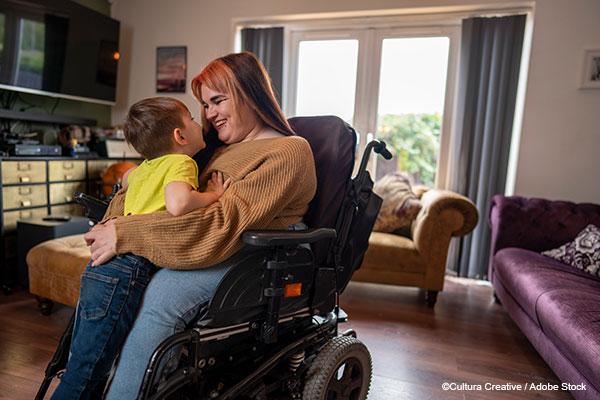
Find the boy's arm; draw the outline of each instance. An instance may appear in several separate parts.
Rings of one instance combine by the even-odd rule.
[[[131,172],[138,167],[132,167],[123,174],[121,185],[122,185],[122,188],[127,188],[128,184],[128,177]]]
[[[181,216],[199,208],[206,207],[219,199],[222,194],[215,192],[198,192],[194,190],[192,186],[187,183],[175,181],[168,184],[165,188],[165,205],[168,212],[174,216]]]

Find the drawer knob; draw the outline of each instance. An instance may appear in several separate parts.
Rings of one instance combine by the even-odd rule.
[[[25,207],[31,206],[31,200],[22,200],[21,203],[22,206]]]
[[[64,179],[67,180],[72,180],[73,178],[73,176],[68,174],[66,175],[64,175]]]
[[[30,182],[30,177],[28,176],[21,176],[20,178],[20,182]]]
[[[73,197],[71,196],[65,196],[65,202],[69,202],[73,201]]]

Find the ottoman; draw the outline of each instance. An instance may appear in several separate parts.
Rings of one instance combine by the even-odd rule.
[[[91,257],[90,251],[86,244],[82,234],[77,234],[43,242],[30,249],[26,257],[26,262],[28,267],[29,289],[32,294],[36,295],[42,314],[50,315],[54,301],[75,308],[79,297],[80,277]]]

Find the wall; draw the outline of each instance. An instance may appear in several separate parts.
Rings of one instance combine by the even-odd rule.
[[[582,67],[583,49],[589,47],[600,49],[600,0],[590,0],[564,1],[558,0],[537,1],[530,64],[516,177],[515,194],[576,201],[600,203],[600,155],[600,89],[578,90],[578,84]]]
[[[600,170],[600,157],[593,157],[600,147],[600,90],[576,90],[583,46],[600,46],[600,26],[597,22],[600,14],[600,2],[596,0],[538,0],[535,5],[533,41],[523,119],[523,128],[518,158],[515,194],[600,203],[600,188],[593,172]],[[232,50],[232,19],[315,13],[349,13],[376,9],[378,14],[418,7],[426,9],[466,9],[470,7],[523,5],[522,1],[507,0],[501,3],[484,0],[372,0],[367,4],[362,0],[252,0],[224,0],[217,2],[178,0],[167,5],[161,0],[116,0],[112,7],[112,16],[122,22],[121,61],[116,105],[112,113],[113,124],[122,121],[129,104],[136,100],[155,95],[155,46],[188,45],[188,82],[209,61]],[[186,103],[195,115],[199,108],[190,93],[173,95]]]

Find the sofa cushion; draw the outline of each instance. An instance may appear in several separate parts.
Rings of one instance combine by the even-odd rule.
[[[543,255],[550,257],[579,269],[592,275],[600,277],[600,229],[592,224],[590,224],[580,232],[575,239],[555,249],[542,252]]]
[[[600,370],[597,366],[600,359],[600,284],[583,289],[579,288],[576,292],[572,288],[556,289],[541,295],[536,306],[540,327],[545,334],[555,345],[579,370],[590,382],[600,382]]]
[[[494,279],[498,279],[505,288],[534,322],[539,323],[536,313],[536,303],[542,294],[558,289],[563,289],[575,291],[596,290],[600,291],[600,280],[588,274],[533,251],[516,248],[506,248],[499,251],[494,257]]]

